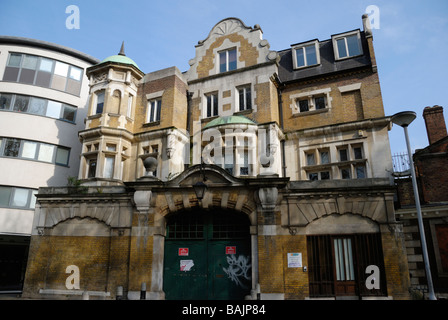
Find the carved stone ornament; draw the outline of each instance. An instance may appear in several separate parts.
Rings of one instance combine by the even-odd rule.
[[[267,187],[265,188],[260,188],[258,192],[259,197],[263,210],[269,211],[273,211],[275,208],[278,197],[278,189],[274,187]]]

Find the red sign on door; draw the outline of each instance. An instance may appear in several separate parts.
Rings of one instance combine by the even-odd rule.
[[[187,248],[179,248],[178,251],[178,256],[188,256],[189,254],[189,249]]]
[[[236,254],[236,246],[226,246],[226,254]]]

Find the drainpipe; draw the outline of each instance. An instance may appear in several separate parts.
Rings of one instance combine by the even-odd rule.
[[[282,92],[285,86],[285,85],[279,78],[277,74],[272,75],[275,82],[274,82],[277,88],[278,96],[278,105],[279,109],[280,127],[283,133],[284,131],[283,108],[282,99]],[[286,177],[286,170],[285,149],[285,140],[281,140],[282,161],[282,171],[283,177]]]

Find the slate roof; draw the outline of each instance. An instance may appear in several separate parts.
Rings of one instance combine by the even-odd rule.
[[[363,54],[362,56],[355,57],[338,61],[335,61],[333,45],[331,38],[323,41],[319,41],[320,59],[321,64],[305,68],[294,70],[292,58],[292,50],[291,48],[279,51],[280,59],[278,70],[280,80],[284,83],[305,80],[332,74],[349,70],[371,66],[371,60],[367,42],[364,31],[360,31]]]

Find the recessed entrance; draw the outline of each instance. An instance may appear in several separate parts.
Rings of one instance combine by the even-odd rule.
[[[164,263],[164,290],[166,299],[176,300],[193,299],[209,300],[232,299],[242,299],[251,292],[251,269],[252,265],[251,258],[250,235],[249,229],[250,223],[247,215],[226,210],[213,208],[209,210],[196,210],[183,212],[167,217]]]

